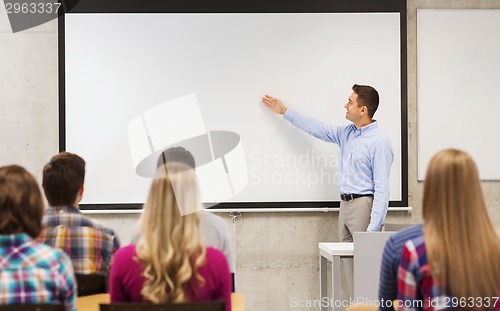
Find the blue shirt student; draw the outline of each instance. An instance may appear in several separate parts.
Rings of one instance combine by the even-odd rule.
[[[423,225],[419,224],[402,230],[391,236],[386,243],[382,257],[379,284],[379,301],[384,301],[379,308],[379,310],[393,311],[392,301],[398,297],[398,267],[400,260],[403,247],[408,240],[414,239],[422,235],[422,231]],[[387,302],[391,300],[391,304]]]
[[[288,108],[284,114],[284,118],[300,129],[321,140],[337,144],[340,148],[340,193],[347,194],[373,194],[373,201],[371,215],[367,231],[380,231],[384,223],[389,201],[389,179],[390,169],[394,156],[388,136],[379,129],[376,120],[369,124],[358,129],[352,124],[345,126],[332,126],[302,115]]]

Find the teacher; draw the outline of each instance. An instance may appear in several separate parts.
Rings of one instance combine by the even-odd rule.
[[[340,191],[339,240],[343,242],[353,242],[352,233],[358,231],[380,231],[384,223],[388,207],[389,197],[389,181],[390,169],[394,156],[391,144],[387,135],[378,128],[378,123],[373,117],[379,105],[379,94],[372,86],[354,84],[353,91],[344,107],[346,108],[346,118],[353,123],[346,126],[336,126],[328,125],[287,108],[279,99],[266,95],[262,98],[262,102],[273,111],[284,116],[284,118],[295,126],[315,137],[324,141],[337,144],[340,148]]]

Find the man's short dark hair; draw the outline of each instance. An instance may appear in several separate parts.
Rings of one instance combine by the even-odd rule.
[[[51,158],[50,162],[46,164],[43,170],[43,180],[42,184],[47,200],[51,206],[55,206],[72,205],[75,201],[80,190],[84,182],[85,174],[85,161],[80,157],[78,155],[67,152],[61,152]]]
[[[44,209],[44,205],[41,193],[38,184],[33,176],[27,170],[20,166],[16,165],[11,165],[0,167],[0,235],[26,233],[35,239],[39,234],[42,227],[42,220]]]
[[[374,118],[373,117],[379,105],[379,95],[377,91],[373,87],[365,85],[360,85],[354,84],[352,89],[358,96],[357,98],[358,106],[366,106],[368,110],[368,114],[370,118]]]

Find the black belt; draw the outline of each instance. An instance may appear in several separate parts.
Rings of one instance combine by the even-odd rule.
[[[340,194],[341,200],[345,201],[349,201],[357,198],[362,197],[368,196],[373,197],[373,195],[371,194]]]

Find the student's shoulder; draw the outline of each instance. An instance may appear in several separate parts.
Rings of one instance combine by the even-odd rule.
[[[422,232],[422,226],[420,225],[415,225],[417,226],[412,226],[398,231],[389,237],[387,244],[392,248],[396,249],[400,249],[405,245],[407,241],[415,238],[419,236]]]
[[[223,252],[215,248],[211,247],[207,247],[206,250],[206,257],[207,261],[212,262],[226,262],[227,264],[227,260],[226,257]]]
[[[68,265],[71,265],[71,261],[68,255],[61,249],[53,247],[43,243],[37,241],[33,241],[31,247],[31,258],[29,262],[36,263],[40,266],[54,267],[55,266],[62,266],[63,268]]]
[[[136,249],[136,245],[134,244],[130,244],[125,246],[121,247],[115,252],[114,256],[114,260],[117,261],[121,261],[121,262],[134,260],[137,256]]]
[[[411,255],[412,258],[419,258],[423,256],[425,257],[426,251],[425,242],[425,238],[423,232],[421,232],[421,233],[411,238],[407,239],[406,243],[404,243],[403,248],[409,253],[414,255]]]
[[[205,259],[206,259],[204,267],[202,268],[203,274],[207,273],[211,275],[218,276],[224,275],[230,273],[229,269],[229,265],[225,256],[222,252],[217,249],[210,247],[206,247],[206,255]]]
[[[220,216],[213,212],[203,211],[201,211],[200,214],[200,221],[204,224],[219,226],[226,225],[226,224],[223,218]]]
[[[136,253],[136,244],[130,244],[119,248],[117,252],[116,251],[116,255],[124,255],[126,256],[131,255],[135,255]]]
[[[402,235],[420,235],[423,231],[423,224],[415,224],[417,225],[413,225],[407,228],[402,229],[399,233]]]
[[[114,230],[110,228],[103,225],[103,224],[96,220],[92,219],[85,215],[81,214],[77,216],[74,217],[79,217],[80,219],[80,225],[83,226],[87,226],[97,230],[99,230],[106,234],[110,235],[114,237],[116,236],[116,234]]]
[[[403,245],[409,240],[414,239],[421,235],[422,235],[423,230],[422,232],[423,225],[422,224],[418,224],[401,230],[396,233],[390,238],[393,242],[398,243],[402,243]]]
[[[411,227],[403,229],[390,236],[388,240],[384,249],[384,252],[396,256],[400,254],[402,249],[408,241],[418,237],[422,234],[422,224],[418,225],[412,226]]]

